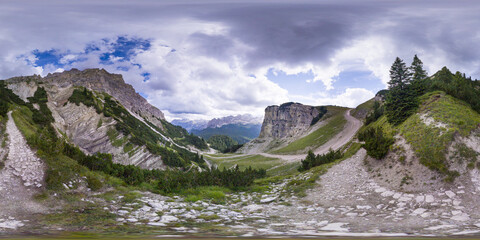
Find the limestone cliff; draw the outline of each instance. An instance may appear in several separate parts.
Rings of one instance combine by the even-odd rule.
[[[312,120],[320,114],[319,110],[316,107],[305,105],[298,103],[286,103],[279,106],[270,106],[265,109],[265,115],[259,138],[275,138],[273,139],[286,138],[296,136],[304,132],[312,125]]]
[[[48,74],[43,80],[47,83],[50,83],[61,88],[65,88],[71,86],[82,86],[90,89],[94,91],[104,92],[114,97],[127,109],[146,119],[163,129],[163,127],[160,120],[165,120],[164,114],[158,109],[150,104],[139,94],[135,90],[132,86],[124,82],[122,75],[109,73],[103,69],[88,69],[81,71],[77,69],[72,69],[72,70],[59,73]]]
[[[286,145],[308,134],[323,125],[322,121],[318,122],[326,112],[326,107],[315,107],[291,102],[289,103],[285,103],[279,106],[270,106],[265,109],[265,114],[259,137],[245,144],[238,152],[253,154],[256,153],[269,151]]]
[[[64,135],[74,144],[86,153],[91,154],[100,152],[112,154],[114,162],[125,164],[132,164],[148,169],[165,167],[161,156],[153,154],[147,150],[145,146],[137,146],[127,145],[130,138],[115,130],[116,118],[107,117],[102,113],[97,112],[94,107],[88,107],[82,104],[77,105],[68,101],[76,87],[84,87],[99,96],[105,93],[111,96],[141,121],[145,118],[160,129],[165,130],[161,120],[165,119],[161,111],[148,103],[144,98],[139,95],[131,85],[125,83],[121,75],[109,73],[102,69],[89,69],[82,71],[74,69],[65,72],[50,74],[43,78],[37,75],[24,77],[17,77],[6,80],[7,87],[26,102],[33,96],[39,87],[45,88],[48,98],[48,106],[55,120],[53,124],[59,135]]]

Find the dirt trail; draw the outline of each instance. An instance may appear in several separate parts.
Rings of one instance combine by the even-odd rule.
[[[43,211],[43,207],[39,204],[32,200],[33,196],[39,192],[43,185],[45,168],[43,163],[32,151],[28,146],[24,138],[15,124],[12,117],[11,112],[9,112],[6,130],[9,139],[7,160],[5,162],[5,166],[0,172],[0,229],[3,228],[15,227],[14,224],[10,224],[6,221],[17,222],[15,218],[20,215],[41,212]]]
[[[329,151],[329,149],[337,150],[350,141],[363,124],[363,122],[350,115],[351,109],[345,112],[344,116],[347,121],[342,131],[336,135],[326,143],[314,150],[314,154],[323,154]],[[307,154],[289,155],[284,155],[264,153],[258,153],[261,155],[266,157],[277,158],[281,159],[288,162],[292,162],[299,161],[305,158]]]

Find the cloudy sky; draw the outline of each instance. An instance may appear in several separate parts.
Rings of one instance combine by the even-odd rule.
[[[332,104],[353,107],[369,99],[388,82],[388,70],[397,55],[409,64],[416,53],[422,59],[429,74],[447,65],[452,71],[460,71],[480,79],[480,1],[468,0],[401,0],[359,0],[278,1],[162,0],[120,0],[42,1],[32,0],[18,1],[2,0],[0,7],[0,79],[21,75],[42,74],[70,69],[103,68],[111,72],[118,73],[151,103],[163,111],[169,120],[176,118],[209,118],[246,113],[262,116],[265,106],[292,101],[315,105]]]

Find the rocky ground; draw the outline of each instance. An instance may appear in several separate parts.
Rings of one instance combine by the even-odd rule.
[[[418,193],[396,191],[380,185],[371,177],[364,164],[365,150],[360,150],[356,155],[334,166],[318,180],[317,186],[307,192],[307,197],[300,198],[286,194],[287,180],[272,186],[271,190],[265,193],[240,193],[230,194],[225,204],[214,204],[208,201],[186,202],[182,197],[168,197],[147,193],[137,202],[122,204],[122,195],[109,203],[108,211],[118,215],[117,224],[146,225],[163,229],[168,229],[177,234],[186,235],[207,233],[213,229],[220,235],[243,236],[361,236],[434,236],[473,235],[480,233],[480,218],[477,199],[480,192],[475,184],[469,185],[452,185],[447,189],[432,189],[431,191]],[[295,178],[308,178],[308,175],[300,175]]]
[[[42,187],[45,167],[42,161],[38,159],[29,147],[12,119],[11,112],[8,112],[9,121],[7,122],[6,131],[9,140],[7,149],[3,149],[3,151],[9,151],[5,162],[5,166],[0,172],[0,229],[13,229],[25,225],[24,221],[17,220],[31,213],[36,213],[44,211],[43,207],[31,199]]]

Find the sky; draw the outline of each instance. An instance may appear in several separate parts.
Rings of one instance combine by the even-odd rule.
[[[386,88],[389,77],[389,68],[398,55],[409,65],[416,53],[430,75],[445,66],[454,71],[461,71],[474,78],[480,78],[480,1],[468,0],[319,0],[315,1],[301,0],[290,1],[256,0],[252,1],[200,0],[191,1],[179,0],[101,0],[41,0],[2,0],[0,7],[0,79],[36,74],[45,75],[70,69],[103,68],[110,72],[119,74],[153,105],[163,111],[168,120],[180,118],[203,119],[248,113],[257,116],[263,116],[265,107],[293,101],[311,105],[336,105],[353,107],[373,97],[377,91]]]

